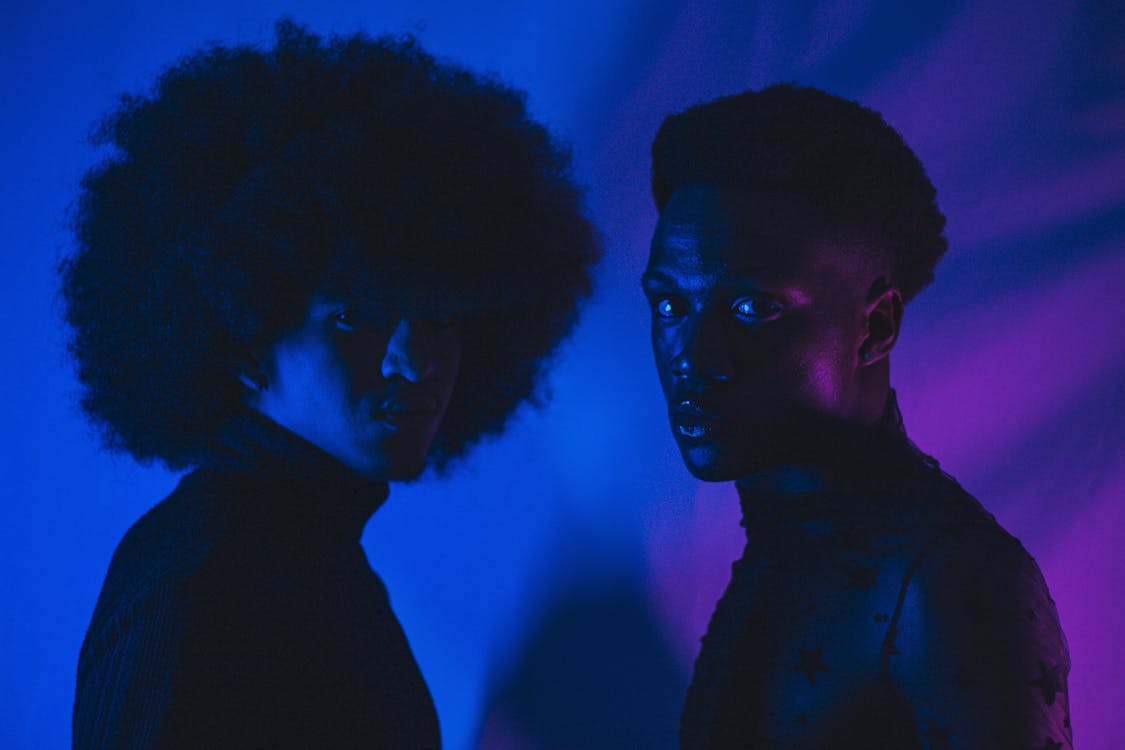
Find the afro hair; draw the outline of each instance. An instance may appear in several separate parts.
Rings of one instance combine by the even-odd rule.
[[[584,213],[582,192],[573,179],[569,150],[528,115],[522,92],[429,55],[412,37],[318,36],[289,20],[281,20],[273,47],[209,45],[165,69],[148,94],[125,96],[95,129],[91,139],[110,154],[84,174],[72,217],[76,249],[60,263],[61,297],[82,392],[81,405],[108,447],[179,469],[199,463],[212,451],[219,428],[243,404],[244,392],[233,371],[249,352],[261,350],[301,320],[317,291],[356,294],[372,290],[404,311],[414,304],[457,306],[464,313],[462,362],[456,387],[430,456],[439,468],[484,435],[499,433],[520,402],[542,403],[542,376],[557,346],[575,324],[580,302],[592,292],[592,268],[601,254],[599,237]]]

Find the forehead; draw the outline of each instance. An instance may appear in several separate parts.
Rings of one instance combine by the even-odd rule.
[[[837,244],[827,241],[823,226],[811,204],[796,195],[752,193],[706,185],[681,188],[674,193],[662,212],[653,237],[648,272],[714,275],[733,274],[778,280],[788,280],[815,273],[826,266],[835,266],[847,261]]]

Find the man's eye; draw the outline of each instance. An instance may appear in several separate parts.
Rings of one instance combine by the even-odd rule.
[[[767,320],[774,317],[782,311],[780,305],[770,298],[754,296],[738,299],[731,308],[736,317],[753,322]]]
[[[658,298],[654,304],[654,310],[656,315],[663,318],[672,318],[677,317],[683,314],[683,304],[677,300],[670,298]]]
[[[353,310],[347,309],[337,311],[333,314],[332,321],[335,328],[340,331],[347,332],[354,332],[359,326],[359,322],[358,317]]]

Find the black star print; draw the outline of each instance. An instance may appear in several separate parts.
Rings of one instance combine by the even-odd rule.
[[[1030,621],[1035,621],[1037,618],[1036,614],[1033,610],[1029,609],[1025,611],[1026,618]]]
[[[874,616],[874,621],[878,623],[885,622],[889,622],[889,615],[885,613],[876,613]]]
[[[923,734],[929,745],[930,750],[950,750],[948,737],[951,732],[951,727],[939,727],[935,725],[933,721],[929,721],[927,731]]]
[[[823,647],[810,651],[803,649],[799,649],[800,657],[800,663],[792,668],[796,671],[803,672],[808,680],[810,685],[815,685],[816,677],[819,672],[827,672],[832,670],[825,664],[823,657],[823,653],[825,649]]]
[[[1052,737],[1047,737],[1044,746],[1042,750],[1061,750],[1063,743],[1054,741]]]
[[[853,560],[850,564],[849,568],[846,572],[848,577],[847,589],[867,590],[875,587],[879,569],[878,565],[864,566]]]
[[[1061,667],[1055,666],[1048,668],[1041,660],[1039,663],[1040,672],[1040,676],[1036,679],[1028,683],[1030,686],[1038,688],[1043,692],[1043,696],[1045,703],[1049,706],[1053,705],[1057,694],[1064,691],[1059,672]]]

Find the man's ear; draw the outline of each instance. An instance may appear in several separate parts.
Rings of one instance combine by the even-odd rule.
[[[247,352],[234,364],[235,375],[252,397],[259,395],[268,388],[269,380],[262,358],[255,353]]]
[[[901,293],[897,288],[888,284],[884,279],[880,278],[872,286],[868,293],[868,301],[864,310],[865,335],[861,343],[858,354],[861,366],[871,365],[887,357],[897,341],[903,316],[904,305]]]

